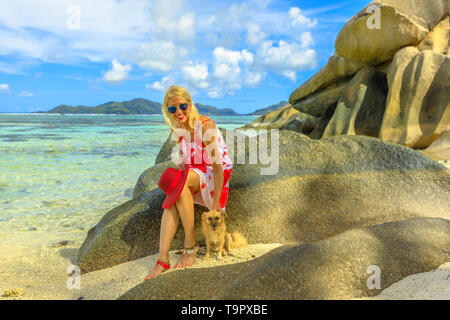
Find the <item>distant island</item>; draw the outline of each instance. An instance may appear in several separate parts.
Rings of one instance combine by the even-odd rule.
[[[79,106],[60,105],[48,111],[39,111],[35,113],[76,114],[119,114],[124,115],[147,114],[161,114],[161,103],[155,102],[142,98],[137,98],[132,100],[120,102],[111,101],[97,106],[91,107],[81,105]],[[245,114],[240,114],[229,108],[221,109],[212,106],[195,103],[196,106],[201,114],[219,116],[259,116],[280,108],[288,104],[288,101],[281,101],[280,103],[269,106],[265,108],[259,109],[251,113]]]

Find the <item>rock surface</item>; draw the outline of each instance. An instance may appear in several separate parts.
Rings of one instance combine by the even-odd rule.
[[[432,6],[421,0],[381,0],[372,2],[347,22],[338,35],[335,43],[336,51],[325,66],[292,93],[289,100],[293,107],[302,112],[320,118],[315,128],[299,131],[314,139],[343,134],[359,134],[376,136],[385,141],[403,145],[416,149],[426,149],[442,132],[450,128],[450,94],[448,90],[450,80],[449,50],[450,32],[449,1],[438,0],[433,2]],[[358,87],[354,81],[360,81],[361,71],[371,67],[386,75],[388,85],[387,98],[383,88],[384,82],[373,81]],[[377,103],[370,103],[370,98],[364,98],[364,90],[375,93]],[[292,125],[284,128],[298,131],[298,126]],[[361,103],[366,105],[364,113],[360,112]],[[353,126],[357,123],[362,130],[358,131]],[[379,19],[380,25],[375,25]]]
[[[423,150],[421,150],[421,152],[429,157],[434,160],[450,160],[450,129],[441,133],[437,139],[427,148]]]
[[[287,105],[279,109],[271,112],[256,119],[252,122],[243,126],[242,129],[285,129],[294,131],[302,133],[308,133],[312,131],[316,126],[319,120],[319,117],[315,117],[305,113],[300,112],[291,106]]]
[[[339,99],[336,109],[321,138],[344,134],[351,135],[364,135],[378,137],[381,124],[385,110],[386,98],[388,89],[385,74],[371,67],[366,67],[361,69],[347,86]]]
[[[230,178],[230,192],[227,207],[228,218],[227,223],[229,230],[239,230],[245,235],[250,243],[286,243],[294,241],[317,241],[352,228],[417,217],[439,217],[450,218],[450,174],[446,168],[417,152],[401,146],[384,143],[378,139],[364,136],[337,136],[320,140],[312,140],[301,134],[282,129],[279,139],[279,171],[273,175],[261,175],[262,165],[238,164],[236,160],[243,153],[248,154],[248,143],[245,150],[239,150],[232,154],[235,165]],[[151,186],[142,186],[141,191],[135,193],[135,198],[107,213],[97,226],[89,231],[88,236],[80,249],[78,263],[83,272],[96,270],[157,252],[160,228],[161,204],[164,198],[164,193],[155,186],[156,176],[155,172],[166,163],[161,163],[147,170],[141,180],[149,182]],[[199,222],[203,207],[195,206],[195,229],[197,239],[202,239]],[[173,242],[174,249],[182,247],[182,231],[180,227]]]
[[[397,50],[405,46],[418,44],[427,34],[429,30],[407,15],[398,8],[398,3],[402,4],[402,9],[406,8],[403,3],[408,2],[414,2],[421,7],[415,8],[414,13],[418,12],[426,7],[433,7],[422,1],[403,1],[394,2],[392,1],[372,2],[346,23],[337,36],[335,44],[336,53],[340,56],[354,61],[358,61],[373,65],[381,63],[392,58]],[[373,27],[369,27],[376,22],[378,13],[378,25]],[[378,8],[372,11],[368,8]],[[437,23],[442,16],[443,12],[436,22]]]
[[[433,0],[432,4],[431,6],[429,2],[421,0],[379,0],[371,2],[373,3],[377,2],[385,5],[394,7],[403,15],[415,23],[427,29],[427,30],[431,30],[450,10],[450,3],[446,0]]]
[[[450,221],[443,219],[421,218],[402,221],[392,222],[363,228],[353,229],[321,241],[296,245],[285,245],[249,262],[205,269],[188,269],[181,272],[171,272],[141,284],[125,293],[119,299],[200,299],[223,299],[227,300],[244,299],[345,299],[376,295],[393,283],[411,274],[434,269],[450,259]],[[378,267],[380,278],[380,289],[369,286],[376,283],[370,278],[377,269],[369,269],[372,265]]]
[[[444,55],[449,55],[450,31],[450,18],[447,13],[447,16],[438,23],[434,28],[421,42],[418,46],[418,49],[422,51],[425,50],[432,50],[436,52],[440,53]]]
[[[283,106],[283,107],[268,113],[259,117],[253,121],[243,126],[243,128],[256,128],[260,129],[267,128],[278,128],[284,124],[290,117],[299,113],[296,109],[292,108],[292,106],[288,104],[289,105]]]
[[[321,89],[306,97],[297,102],[293,107],[299,111],[316,117],[320,117],[324,114],[326,109],[331,105],[335,104],[351,79],[346,78],[334,83],[329,85],[325,88]]]
[[[389,92],[387,100],[386,110],[380,132],[380,138],[385,141],[404,145],[415,148],[425,148],[431,144],[441,132],[450,127],[450,94],[448,90],[450,75],[450,58],[434,51],[426,50],[418,53],[409,60],[417,48],[405,48],[397,53],[392,66],[389,71]]]
[[[322,88],[326,87],[331,84],[355,74],[360,69],[366,65],[364,63],[350,60],[339,56],[336,54],[330,57],[326,65],[320,69],[317,73],[292,93],[289,99],[289,103],[293,105],[299,102],[303,98],[313,93]]]

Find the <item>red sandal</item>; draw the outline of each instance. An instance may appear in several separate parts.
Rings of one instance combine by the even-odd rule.
[[[170,269],[170,264],[166,264],[166,263],[158,259],[156,262],[156,265],[159,265],[163,267],[165,269],[160,273],[163,273]],[[153,277],[149,278],[149,275],[147,275],[147,277],[143,280],[146,281],[150,279],[155,277]]]

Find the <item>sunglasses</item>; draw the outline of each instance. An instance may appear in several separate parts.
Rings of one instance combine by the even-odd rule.
[[[184,111],[188,109],[188,103],[183,103],[185,104],[179,104],[179,106],[180,110]],[[168,111],[173,114],[174,113],[176,112],[177,108],[176,106],[170,106],[169,108],[168,106]]]

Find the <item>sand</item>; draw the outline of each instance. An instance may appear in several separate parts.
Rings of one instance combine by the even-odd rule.
[[[0,273],[2,277],[0,284],[0,299],[33,300],[68,300],[81,298],[92,300],[108,300],[117,298],[130,289],[142,282],[148,271],[156,262],[156,255],[146,257],[125,263],[109,268],[81,275],[78,290],[76,281],[69,281],[75,279],[67,273],[76,261],[76,255],[83,240],[69,241],[66,246],[56,245],[56,243],[66,239],[48,241],[43,245],[37,245],[35,237],[26,241],[21,235],[22,246],[12,245],[11,236],[7,242],[0,236],[0,248],[2,255],[0,262]],[[220,261],[211,256],[209,260],[203,260],[204,248],[200,249],[198,258],[192,268],[204,268],[248,261],[256,258],[280,246],[282,244],[253,244],[242,248],[234,249],[233,256],[226,256]],[[4,294],[8,289],[23,289],[23,294],[18,297],[12,297]],[[181,250],[173,250],[169,255],[172,265],[174,265],[181,254]],[[183,272],[173,269],[166,272]]]
[[[67,239],[57,239],[55,234],[53,241],[46,240],[44,244],[36,245],[36,235],[29,239],[28,244],[21,235],[21,245],[12,245],[14,238],[12,234],[6,242],[4,236],[0,237],[0,248],[2,255],[0,262],[0,273],[2,277],[0,284],[0,299],[30,300],[61,300],[84,299],[93,300],[104,299],[108,300],[117,298],[130,289],[142,282],[147,272],[156,262],[156,255],[146,257],[118,265],[110,268],[81,275],[78,290],[76,282],[67,280],[75,279],[67,274],[68,269],[75,263],[77,252],[83,240],[74,240],[61,244],[56,243]],[[385,289],[379,296],[362,299],[443,299],[450,300],[450,261],[431,272],[411,275]],[[205,268],[248,261],[256,258],[282,245],[281,244],[253,244],[235,250],[233,256],[226,256],[220,262],[213,257],[208,260],[203,260],[204,248],[200,250],[198,258],[192,268]],[[6,291],[12,289],[23,289],[23,294],[17,297],[4,295]],[[180,250],[170,251],[171,264],[174,265],[180,255]],[[173,269],[167,272],[183,272]]]

